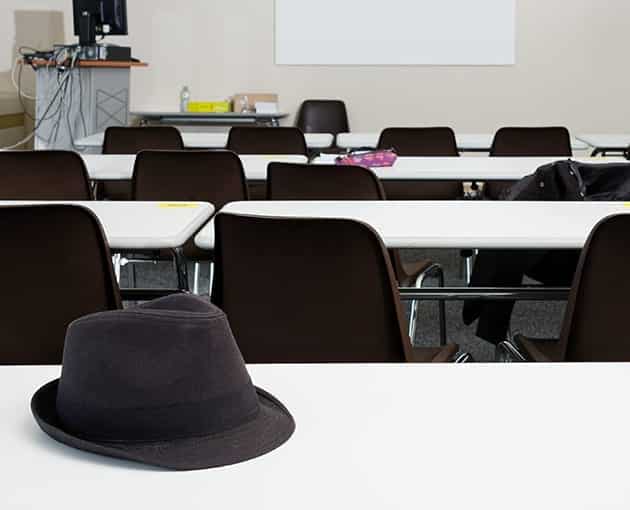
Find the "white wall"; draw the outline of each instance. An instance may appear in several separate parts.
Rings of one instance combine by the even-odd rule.
[[[383,2],[366,2],[362,0],[275,0],[275,63],[294,65],[377,65],[381,66],[406,65],[513,65],[515,56],[515,0],[387,0],[387,10],[383,9]],[[354,21],[358,11],[361,19]],[[310,23],[302,22],[306,17]]]
[[[150,69],[134,71],[132,99],[133,108],[177,108],[180,87],[187,83],[196,99],[224,97],[240,91],[279,92],[283,109],[294,112],[301,99],[311,97],[341,97],[348,103],[353,130],[373,130],[385,125],[424,124],[447,124],[462,132],[487,131],[506,124],[565,124],[575,131],[628,131],[630,114],[628,95],[630,73],[628,64],[630,5],[629,0],[517,0],[517,65],[503,68],[477,67],[285,67],[274,65],[273,0],[128,0],[131,37],[135,55],[151,63]],[[0,72],[10,66],[12,39],[12,11],[46,7],[52,10],[65,9],[67,38],[72,39],[70,0],[1,0],[0,9],[0,34],[10,34],[0,39]],[[125,44],[125,37],[111,41]]]

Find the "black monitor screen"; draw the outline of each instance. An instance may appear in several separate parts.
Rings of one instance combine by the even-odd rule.
[[[99,35],[128,35],[126,0],[73,0],[74,14],[74,29],[75,35],[79,35],[80,31],[80,20],[83,12],[87,12],[94,16],[96,31]]]

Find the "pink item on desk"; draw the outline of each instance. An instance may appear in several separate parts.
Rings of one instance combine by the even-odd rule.
[[[397,153],[393,150],[376,150],[378,151],[363,152],[350,154],[336,158],[336,164],[344,166],[362,166],[370,168],[387,167],[392,167],[397,159]]]

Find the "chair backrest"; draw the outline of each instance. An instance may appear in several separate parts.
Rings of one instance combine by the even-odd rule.
[[[0,228],[4,247],[0,252],[0,265],[11,269],[3,272],[3,291],[0,302],[3,311],[0,320],[0,364],[61,364],[66,329],[70,322],[87,314],[121,308],[121,300],[112,267],[110,252],[98,219],[88,209],[67,205],[45,205],[47,206],[0,207]]]
[[[544,157],[549,156],[568,157],[572,156],[571,137],[566,127],[508,127],[499,129],[495,135],[489,156],[498,157]]]
[[[134,168],[134,200],[157,201],[165,200],[174,201],[202,201],[212,203],[217,211],[228,202],[248,200],[247,185],[241,161],[234,153],[227,151],[142,151],[137,155]]]
[[[301,106],[297,118],[296,126],[305,133],[330,133],[335,135],[350,131],[348,117],[346,107],[344,102],[339,100],[305,100]]]
[[[561,341],[565,350],[565,360],[571,362],[630,362],[630,327],[628,323],[628,298],[630,291],[630,214],[622,214],[606,218],[594,228],[580,258],[568,304],[561,336]]]
[[[307,155],[307,148],[303,132],[297,128],[289,127],[234,127],[230,130],[228,138],[227,149],[241,155],[253,154],[286,155]]]
[[[490,152],[490,157],[572,157],[571,137],[568,130],[564,127],[507,127],[499,129],[495,135]],[[485,184],[484,193],[490,199],[500,199],[505,197],[514,181],[490,181]]]
[[[368,225],[348,220],[247,217],[221,213],[216,218],[215,275],[211,299],[227,313],[237,341],[246,361],[252,363],[397,362],[410,359],[411,344],[403,326],[403,317],[392,268],[380,238]]]
[[[169,126],[149,126],[147,127],[110,127],[106,129],[104,137],[103,150],[103,154],[136,154],[143,150],[183,150],[184,146],[181,134],[177,128]]]
[[[379,180],[371,170],[362,167],[352,166],[322,165],[314,165],[283,163],[270,163],[268,167],[268,199],[273,200],[385,200],[385,194]]]
[[[378,144],[378,149],[395,149],[398,155],[402,157],[457,157],[459,154],[455,134],[451,128],[447,127],[421,127],[419,128],[386,128],[381,132]]]
[[[421,127],[419,128],[388,128],[382,131],[378,144],[378,149],[395,149],[398,155],[402,157],[458,157],[459,155],[455,134],[451,128],[445,127]],[[391,200],[455,200],[461,198],[463,194],[462,184],[458,181],[440,180],[436,181],[389,181],[385,183],[387,197]]]
[[[6,151],[0,153],[0,200],[92,200],[92,195],[87,170],[81,157],[77,153],[66,151]]]
[[[268,200],[315,200],[328,201],[341,200],[345,201],[364,200],[374,201],[386,200],[386,194],[378,177],[369,169],[363,167],[353,166],[323,165],[306,165],[286,163],[270,163],[268,168],[267,195]],[[404,273],[402,260],[398,251],[393,249],[388,251],[396,276]]]

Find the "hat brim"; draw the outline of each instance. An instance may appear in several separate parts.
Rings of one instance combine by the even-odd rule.
[[[31,409],[38,424],[43,431],[55,440],[72,447],[97,454],[123,459],[174,470],[189,470],[204,469],[234,464],[261,456],[277,448],[289,439],[295,429],[295,422],[289,412],[275,397],[256,387],[261,409],[256,419],[229,431],[208,436],[157,442],[94,442],[77,436],[65,430],[57,414],[56,406],[57,392],[59,379],[45,385],[36,392],[31,401]]]

